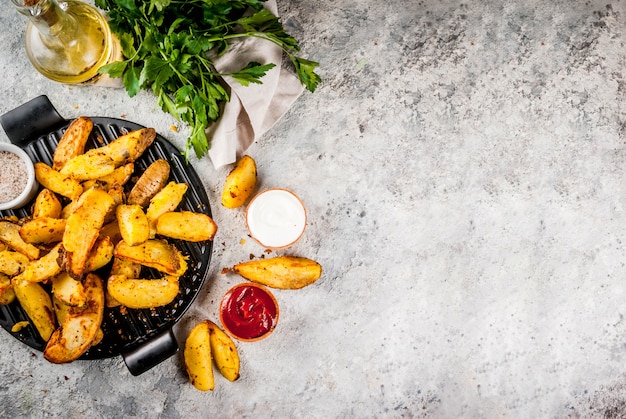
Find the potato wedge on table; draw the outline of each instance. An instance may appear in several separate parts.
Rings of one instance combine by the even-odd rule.
[[[156,235],[156,223],[159,217],[164,214],[175,210],[182,200],[184,195],[188,188],[188,184],[182,183],[170,182],[152,198],[146,212],[150,227],[151,238]]]
[[[13,288],[18,301],[44,341],[48,341],[56,328],[54,310],[51,297],[41,284],[36,282],[20,281],[13,281]]]
[[[36,180],[44,187],[73,201],[78,199],[83,191],[83,187],[79,181],[63,175],[42,162],[37,162],[34,164]]]
[[[108,277],[107,288],[108,293],[120,304],[129,308],[139,309],[159,307],[169,304],[175,299],[179,292],[179,285],[178,278],[170,275],[160,279],[144,279],[128,278],[124,275],[112,275]]]
[[[67,363],[76,360],[88,350],[96,338],[102,322],[104,309],[104,286],[102,280],[96,274],[88,273],[84,281],[84,285],[87,298],[87,303],[82,310],[72,309],[60,327],[51,336],[44,351],[44,358],[53,363]]]
[[[231,382],[239,379],[240,361],[237,349],[235,344],[228,334],[227,334],[214,323],[208,320],[206,320],[209,330],[209,337],[212,357],[221,374]]]
[[[116,214],[119,226],[120,233],[122,238],[128,245],[132,246],[140,244],[148,240],[150,235],[150,228],[147,217],[140,205],[118,205],[116,209]]]
[[[54,218],[60,218],[61,216],[62,205],[55,193],[48,189],[42,189],[37,196],[33,205],[33,210],[32,215],[33,219],[45,217]]]
[[[210,340],[210,334],[208,322],[201,322],[194,327],[191,331],[185,342],[184,355],[184,360],[186,368],[190,381],[198,390],[205,391],[213,391],[215,383],[214,379]]]
[[[144,266],[152,268],[169,275],[179,277],[183,275],[187,269],[187,264],[185,258],[179,250],[173,245],[163,240],[151,239],[143,243],[135,246],[131,246],[123,240],[116,245],[114,253],[115,257],[129,260]]]
[[[176,239],[192,242],[197,242],[209,240],[213,240],[217,230],[217,226],[212,218],[205,214],[187,211],[178,211],[176,212],[168,212],[163,214],[157,219],[156,226],[156,233],[160,235]]]
[[[20,235],[25,242],[33,244],[41,243],[48,244],[61,241],[65,230],[66,220],[59,218],[50,218],[52,217],[44,217],[34,218],[20,226],[19,231]]]
[[[245,278],[269,287],[281,289],[298,289],[311,284],[321,277],[322,269],[321,265],[315,261],[306,258],[293,256],[281,256],[267,259],[258,259],[240,263],[234,266],[233,270],[240,275]]]
[[[222,196],[222,205],[227,208],[231,209],[243,206],[253,192],[255,188],[257,177],[256,163],[251,157],[246,155],[240,158],[231,172],[227,175],[224,186]]]
[[[108,193],[100,189],[89,189],[82,194],[73,213],[68,217],[62,243],[66,253],[66,259],[65,266],[68,271],[76,276],[86,273],[85,266],[91,250],[100,233],[100,229],[103,225],[105,217],[114,204],[114,201]]]
[[[139,178],[131,190],[127,199],[127,203],[131,205],[139,205],[146,208],[150,201],[161,189],[167,185],[170,173],[170,165],[165,159],[158,159],[148,166],[148,167]]]
[[[24,241],[19,233],[20,227],[19,225],[10,221],[0,220],[0,241],[4,242],[8,247],[25,255],[32,260],[39,258],[40,250],[33,245]]]
[[[57,170],[61,170],[70,159],[84,153],[86,143],[93,128],[93,121],[87,117],[78,117],[72,121],[64,133],[55,149],[53,156],[53,169]]]

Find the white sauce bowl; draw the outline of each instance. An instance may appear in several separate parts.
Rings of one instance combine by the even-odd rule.
[[[246,213],[246,223],[251,236],[261,245],[270,249],[283,249],[295,244],[303,234],[307,223],[307,216],[305,208],[300,198],[290,191],[280,188],[270,188],[256,195],[247,206]]]
[[[27,175],[26,186],[24,190],[16,197],[10,201],[2,203],[0,203],[0,210],[7,210],[20,208],[29,203],[35,196],[38,190],[38,184],[35,177],[34,164],[30,158],[23,149],[11,143],[0,142],[0,152],[5,151],[15,154],[22,160],[25,166]]]

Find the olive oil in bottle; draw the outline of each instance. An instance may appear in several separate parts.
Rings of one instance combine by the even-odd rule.
[[[119,44],[116,37],[112,34],[105,18],[95,7],[77,0],[67,0],[59,3],[55,0],[12,0],[18,11],[28,17],[30,21],[26,30],[25,41],[26,52],[32,64],[41,74],[54,81],[69,84],[99,84],[116,85],[115,81],[108,78],[108,76],[98,74],[99,68],[108,63],[122,59]]]

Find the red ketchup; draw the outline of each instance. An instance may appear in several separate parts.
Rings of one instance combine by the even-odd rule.
[[[240,284],[230,289],[223,298],[220,305],[220,319],[223,326],[233,337],[243,341],[253,341],[261,339],[268,335],[273,331],[277,324],[279,313],[278,305],[274,297],[265,287],[252,283]]]

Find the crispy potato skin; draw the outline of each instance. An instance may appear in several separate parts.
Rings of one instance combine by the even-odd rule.
[[[164,214],[175,210],[181,202],[184,195],[188,188],[188,184],[183,183],[170,182],[152,198],[148,207],[146,213],[150,226],[150,237],[153,238],[156,234],[156,224],[159,217]]]
[[[2,250],[0,253],[0,273],[10,276],[15,276],[22,272],[26,267],[29,264],[30,260],[27,256],[19,252],[10,250]]]
[[[227,175],[224,186],[222,196],[222,205],[227,208],[232,209],[242,206],[249,198],[255,189],[257,178],[257,173],[256,164],[253,158],[247,155],[240,158],[231,172]]]
[[[298,289],[304,287],[313,283],[320,278],[322,271],[321,265],[315,261],[306,258],[293,256],[282,256],[266,259],[259,259],[240,263],[234,266],[233,270],[240,275],[245,278],[269,287],[281,289]]]
[[[0,273],[0,305],[6,305],[12,303],[16,297],[10,277],[4,274]]]
[[[237,380],[239,377],[240,365],[240,361],[237,349],[232,339],[221,329],[214,323],[206,319],[209,331],[209,337],[212,357],[221,374],[227,379],[232,382]]]
[[[156,131],[152,128],[143,128],[138,130],[130,132],[119,137],[107,145],[99,148],[97,152],[101,152],[107,155],[115,162],[117,167],[130,162],[135,162],[152,143],[156,137]]]
[[[19,234],[25,242],[33,244],[41,243],[48,244],[61,241],[65,230],[66,220],[58,218],[53,218],[45,216],[45,217],[34,218],[26,223],[22,224],[19,230]]]
[[[54,331],[48,342],[44,351],[44,358],[50,362],[59,364],[71,362],[77,359],[89,349],[96,338],[102,322],[104,307],[104,286],[100,277],[90,272],[83,281],[87,298],[87,303],[83,309],[71,309],[60,328]]]
[[[19,233],[20,227],[19,225],[10,221],[0,220],[0,241],[5,243],[8,247],[25,255],[32,260],[39,258],[40,253],[40,249],[31,244],[24,241]]]
[[[145,207],[149,204],[151,199],[162,189],[167,185],[170,173],[170,165],[166,160],[158,159],[149,166],[139,178],[131,190],[127,199],[127,203],[133,205],[138,205]]]
[[[59,243],[45,255],[38,259],[30,262],[21,273],[14,278],[15,281],[43,282],[53,277],[61,272],[61,267],[58,262],[61,254],[61,243]]]
[[[36,180],[44,187],[73,201],[78,199],[83,191],[83,187],[78,180],[68,177],[64,175],[42,162],[37,162],[34,164]]]
[[[163,214],[157,219],[156,226],[156,234],[176,239],[194,242],[204,241],[213,239],[217,231],[217,226],[213,219],[205,214],[187,211],[178,211],[176,212],[168,212]]]
[[[169,304],[175,299],[179,292],[179,283],[177,277],[167,276],[161,279],[146,279],[128,278],[124,275],[112,275],[108,277],[107,290],[114,299],[125,307],[137,309],[160,307]]]
[[[63,135],[58,144],[53,155],[53,169],[57,170],[61,170],[70,159],[84,153],[85,146],[93,127],[93,121],[87,117],[81,116],[72,121]]]
[[[33,207],[33,219],[46,217],[53,218],[61,218],[62,203],[55,194],[55,193],[48,189],[42,189],[36,197]]]
[[[207,322],[201,322],[192,329],[185,343],[184,354],[184,361],[189,378],[194,387],[201,391],[210,391],[214,390],[214,379],[210,341],[210,337],[209,326]]]
[[[47,342],[53,333],[56,327],[54,314],[54,310],[51,297],[41,284],[36,282],[20,281],[13,281],[13,288],[20,304],[38,331],[42,339]]]
[[[71,307],[84,306],[87,301],[87,297],[82,282],[74,279],[67,272],[63,272],[52,279],[52,293],[54,298],[66,305]],[[63,323],[59,318],[59,324]]]
[[[97,179],[109,175],[113,173],[116,167],[114,162],[110,157],[103,153],[94,152],[87,154],[82,154],[72,158],[65,165],[59,172],[62,175],[81,181]]]
[[[89,189],[81,196],[73,213],[68,217],[65,231],[62,239],[63,246],[66,251],[66,264],[69,271],[76,276],[80,276],[86,273],[85,266],[91,250],[95,242],[104,223],[105,216],[114,205],[114,200],[108,193],[100,189]]]
[[[119,229],[123,240],[129,245],[132,246],[140,244],[148,240],[150,235],[150,228],[147,217],[140,205],[118,205],[116,209],[116,214],[119,225]]]
[[[176,247],[163,240],[151,239],[143,243],[135,246],[131,246],[123,240],[118,243],[115,248],[114,255],[116,257],[128,260],[155,269],[168,275],[179,277],[182,276],[187,269],[187,264],[184,257]]]

